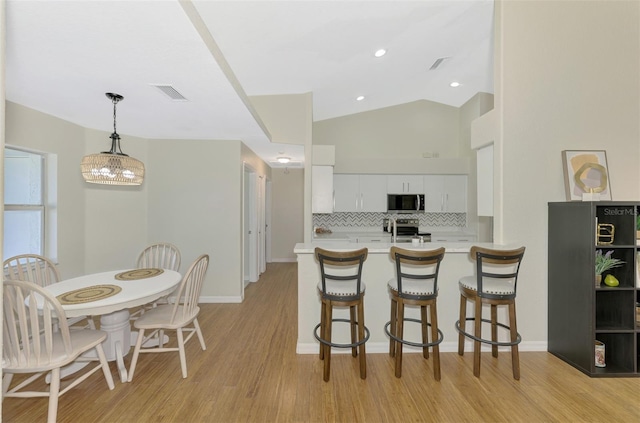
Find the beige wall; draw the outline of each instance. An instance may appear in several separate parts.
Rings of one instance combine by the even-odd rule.
[[[524,339],[546,341],[547,295],[547,202],[552,201],[565,201],[561,157],[563,149],[607,149],[613,200],[640,200],[640,4],[636,1],[611,1],[547,2],[506,1],[496,3],[498,14],[495,52],[497,52],[495,103],[498,114],[497,155],[503,159],[496,164],[496,171],[502,181],[496,192],[495,207],[495,237],[497,242],[523,245],[527,247],[523,264],[518,294],[518,327]]]
[[[249,98],[271,135],[271,141],[275,143],[279,143],[303,145],[305,140],[308,135],[308,123],[311,119],[311,93],[303,94],[253,96]]]
[[[465,157],[469,159],[469,171],[467,185],[467,227],[478,234],[478,240],[492,242],[492,235],[486,236],[488,229],[488,225],[492,222],[488,219],[482,219],[477,216],[477,177],[476,152],[472,149],[471,142],[471,124],[475,120],[493,109],[493,95],[486,93],[478,93],[464,104],[460,109],[459,130],[460,141],[459,145],[461,157]]]
[[[5,141],[6,145],[29,149],[39,152],[54,153],[57,157],[58,200],[57,207],[57,220],[58,250],[55,254],[63,279],[85,274],[86,253],[85,248],[85,201],[84,182],[80,173],[80,162],[85,152],[85,129],[62,120],[10,102],[6,102],[6,112]],[[112,225],[111,220],[104,225]]]
[[[459,129],[459,108],[427,101],[417,101],[411,103],[315,122],[313,126],[313,144],[336,145],[335,173],[468,173],[468,160],[460,160]],[[423,158],[424,152],[436,152],[440,155],[438,159]]]
[[[242,296],[242,185],[243,162],[249,163],[260,177],[271,179],[271,169],[240,141],[166,140],[146,140],[121,134],[123,151],[145,162],[146,180],[140,187],[125,187],[85,184],[80,173],[79,164],[85,154],[106,150],[110,146],[109,133],[84,128],[22,106],[6,102],[6,144],[41,152],[54,153],[57,158],[58,202],[57,207],[58,259],[62,277],[67,278],[108,269],[132,267],[139,252],[149,243],[163,241],[175,243],[181,249],[183,273],[199,254],[208,253],[212,258],[201,296],[210,301],[239,301]]]
[[[293,252],[294,245],[303,241],[303,228],[304,212],[302,199],[304,191],[304,169],[289,169],[286,173],[284,169],[273,169],[272,211],[274,218],[272,222],[272,261],[296,261],[296,256]]]
[[[115,268],[134,268],[137,256],[147,243],[147,228],[145,224],[148,207],[147,191],[150,184],[148,178],[141,186],[124,187],[85,183],[79,171],[80,158],[70,167],[60,167],[59,174],[74,178],[80,185],[80,189],[84,196],[85,242],[85,273],[113,270]],[[84,155],[109,150],[111,143],[108,133],[89,129],[84,129]],[[148,168],[147,149],[148,140],[122,135],[121,144],[123,152],[142,161]],[[58,217],[65,218],[61,209]],[[64,184],[58,183],[61,188]]]

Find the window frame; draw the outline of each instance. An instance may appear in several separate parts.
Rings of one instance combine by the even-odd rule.
[[[56,248],[51,246],[50,241],[55,238],[55,232],[51,232],[50,225],[55,222],[51,222],[49,202],[51,198],[49,194],[51,187],[49,183],[48,176],[49,168],[48,163],[51,158],[51,154],[43,152],[6,144],[4,147],[4,155],[3,160],[7,161],[7,150],[35,155],[39,156],[40,164],[40,204],[6,204],[6,198],[3,198],[3,215],[8,211],[40,211],[40,242],[38,254],[49,257],[53,257],[51,253],[55,253]],[[3,178],[5,184],[7,178]],[[54,192],[53,198],[56,197]],[[49,234],[52,235],[50,240]]]

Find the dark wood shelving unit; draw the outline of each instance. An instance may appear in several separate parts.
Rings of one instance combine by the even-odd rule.
[[[548,351],[591,377],[640,377],[640,323],[636,307],[640,300],[640,292],[636,257],[640,252],[636,229],[636,217],[640,211],[640,202],[565,202],[549,203],[548,212]],[[598,289],[595,283],[595,255],[597,250],[613,251],[612,256],[625,262],[622,266],[606,272],[614,275],[619,281],[619,287],[609,287],[603,283]],[[608,224],[614,227],[613,242],[607,245],[599,244],[597,238],[597,224]],[[604,342],[606,367],[595,367],[595,341]]]

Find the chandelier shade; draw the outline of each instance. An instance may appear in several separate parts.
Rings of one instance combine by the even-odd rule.
[[[120,137],[117,133],[116,128],[116,104],[124,98],[120,95],[106,92],[106,96],[112,100],[114,107],[113,118],[114,116],[114,131],[110,137],[112,141],[110,151],[103,152],[84,156],[81,162],[81,170],[84,180],[89,183],[113,185],[139,185],[143,182],[145,170],[144,164],[140,161],[123,153],[120,147]]]

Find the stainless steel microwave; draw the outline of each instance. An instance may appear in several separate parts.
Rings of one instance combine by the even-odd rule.
[[[424,213],[425,209],[425,194],[387,194],[387,211],[390,213]]]

